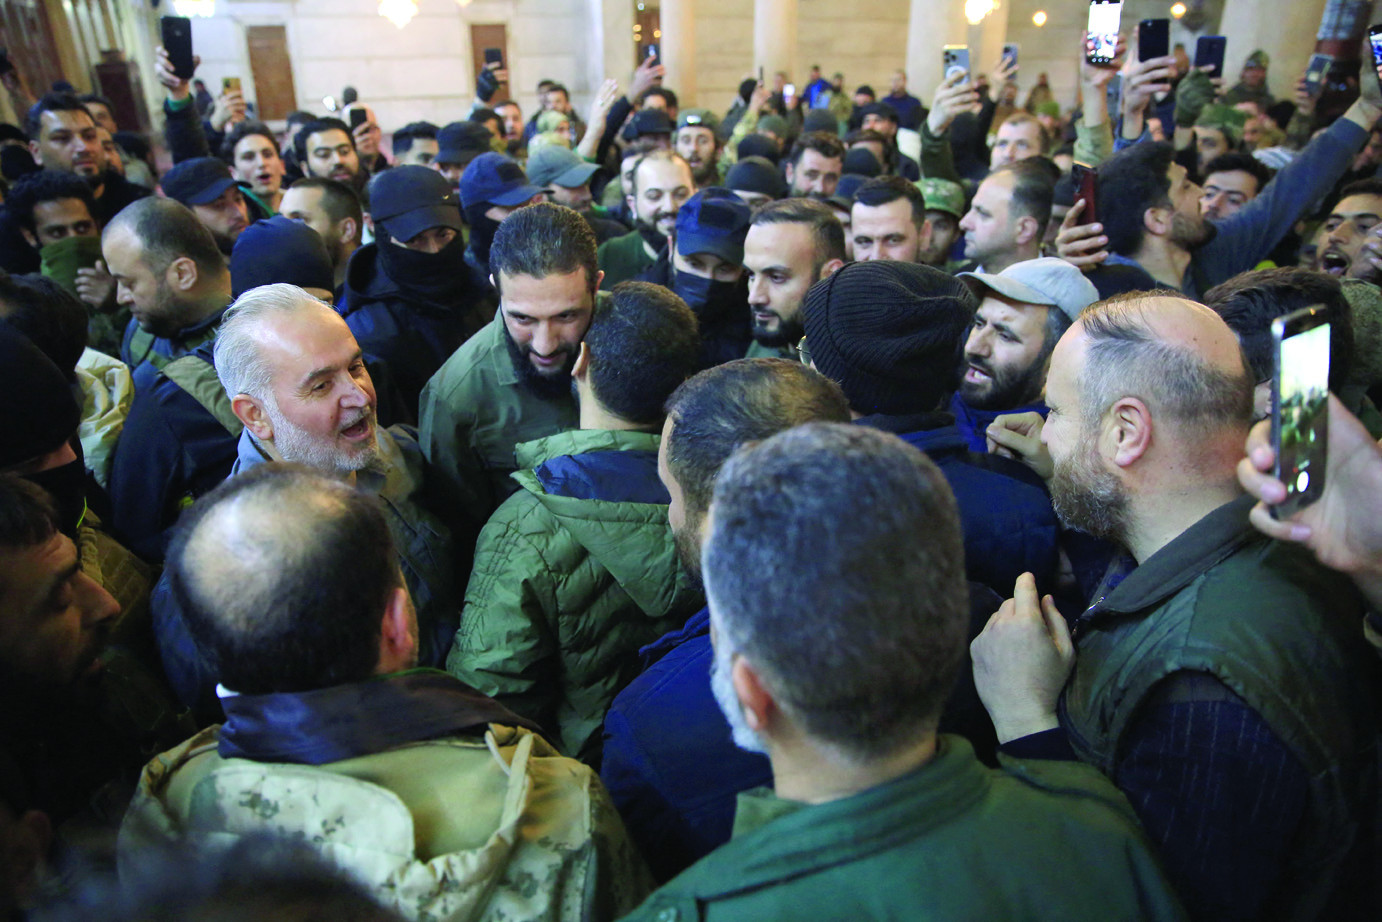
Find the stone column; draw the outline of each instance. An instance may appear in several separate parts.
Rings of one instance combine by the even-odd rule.
[[[1238,82],[1244,60],[1257,48],[1269,53],[1268,86],[1274,97],[1290,99],[1310,57],[1314,50],[1322,13],[1326,4],[1325,0],[1293,0],[1287,3],[1264,4],[1255,0],[1226,0],[1218,32],[1229,37],[1225,56],[1224,77],[1226,86],[1232,86]],[[1186,47],[1193,57],[1193,44]]]
[[[928,104],[942,78],[942,48],[948,44],[969,44],[969,30],[961,0],[911,0],[907,40],[906,68],[908,91]],[[973,55],[977,48],[971,48],[972,67],[985,68],[983,61],[975,60]],[[880,95],[886,95],[889,87],[885,84],[875,88]]]
[[[754,67],[762,69],[766,84],[772,86],[772,75],[779,70],[788,74],[788,81],[798,84],[798,94],[803,90],[806,73],[798,73],[797,60],[798,30],[798,0],[754,0]]]
[[[660,51],[667,72],[663,84],[676,89],[679,99],[692,100],[697,98],[697,77],[695,31],[695,0],[661,0],[660,17],[662,36]]]

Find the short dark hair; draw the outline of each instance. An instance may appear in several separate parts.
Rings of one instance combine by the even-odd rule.
[[[1039,153],[1045,155],[1050,149],[1052,141],[1050,133],[1035,115],[1025,111],[1019,111],[1010,115],[997,127],[1000,128],[1004,125],[1012,125],[1033,124],[1037,126],[1039,135]]]
[[[870,207],[878,207],[905,198],[911,203],[913,224],[918,228],[922,227],[926,219],[925,199],[922,193],[914,184],[899,176],[877,176],[868,180],[857,189],[854,198],[854,202]]]
[[[427,121],[417,121],[408,124],[395,131],[392,140],[392,150],[395,156],[400,156],[411,149],[415,139],[428,139],[435,140],[439,127]]]
[[[1170,205],[1170,179],[1168,173],[1174,158],[1174,148],[1168,142],[1142,142],[1125,149],[1100,165],[1097,211],[1107,237],[1109,251],[1126,256],[1138,251],[1145,236],[1145,214],[1148,209]]]
[[[302,110],[296,110],[289,113],[286,119],[286,126],[290,129],[295,125],[305,125],[315,120],[319,117],[313,113]]]
[[[84,105],[91,103],[95,103],[104,107],[113,117],[114,113],[114,106],[108,98],[94,93],[79,95],[79,101]]]
[[[54,170],[39,170],[25,175],[15,181],[5,199],[5,208],[22,227],[32,232],[36,230],[34,210],[39,204],[66,199],[77,199],[83,201],[95,221],[96,210],[93,193],[88,183],[76,174]]]
[[[893,140],[875,129],[868,129],[858,128],[847,133],[844,139],[845,147],[850,148],[857,144],[868,142],[875,142],[881,144],[883,151],[883,161],[881,165],[885,172],[890,172],[894,169],[898,152]]]
[[[75,368],[88,342],[88,314],[86,306],[73,294],[53,280],[38,274],[0,276],[0,315],[13,327],[26,335],[58,368],[69,381],[75,381]]]
[[[468,117],[468,121],[479,124],[483,124],[488,121],[494,121],[499,122],[502,128],[503,119],[493,108],[479,108],[472,111]]]
[[[496,289],[500,289],[502,275],[515,276],[522,275],[540,279],[552,274],[568,274],[580,269],[585,269],[589,290],[595,292],[598,282],[597,242],[589,223],[577,211],[554,203],[541,202],[518,209],[506,217],[496,230],[490,249],[489,267]]]
[[[4,472],[0,474],[0,548],[17,549],[30,548],[44,543],[58,532],[60,523],[55,503],[44,489],[26,478],[14,473]]]
[[[567,97],[568,101],[570,98],[570,92],[566,86],[560,83],[553,82],[546,88],[545,92],[549,93],[554,92],[560,92]],[[472,115],[472,120],[477,120]]]
[[[824,157],[843,160],[846,150],[845,146],[838,136],[832,133],[823,131],[803,133],[792,146],[784,162],[790,164],[795,168],[806,150],[811,150]]]
[[[689,511],[702,516],[709,507],[716,474],[737,448],[747,442],[765,439],[778,432],[808,422],[850,422],[849,404],[838,384],[799,362],[774,358],[737,360],[700,372],[673,391],[664,410],[675,421],[667,443],[667,464],[681,490]]]
[[[713,521],[704,551],[707,594],[721,643],[751,662],[777,703],[805,732],[859,757],[880,758],[915,744],[919,734],[934,732],[963,658],[970,609],[959,513],[948,483],[932,460],[894,435],[857,425],[808,423],[737,451],[715,481]]]
[[[1366,178],[1349,183],[1339,192],[1338,200],[1356,195],[1369,195],[1382,197],[1382,179],[1374,178]]]
[[[233,165],[235,153],[235,148],[245,137],[255,135],[262,136],[268,139],[277,155],[281,157],[282,153],[275,133],[265,123],[254,121],[244,121],[234,126],[226,135],[222,144],[220,153],[223,160]]]
[[[678,108],[678,98],[676,93],[669,88],[658,86],[653,86],[641,93],[636,101],[636,108],[642,108],[647,99],[654,96],[662,98],[667,108],[672,109]]]
[[[301,178],[293,182],[289,188],[321,189],[322,193],[322,205],[331,221],[338,222],[348,217],[354,218],[358,227],[362,226],[363,216],[363,207],[360,197],[350,185],[330,178],[313,176]]]
[[[251,694],[307,691],[370,678],[378,665],[380,625],[390,594],[403,583],[392,539],[380,500],[333,477],[302,465],[270,462],[231,478],[193,505],[180,519],[167,557],[170,586],[199,648],[217,670],[219,682],[236,691]]]
[[[589,382],[601,406],[620,418],[636,425],[656,425],[662,423],[664,404],[671,393],[697,369],[700,344],[696,316],[683,300],[661,285],[629,280],[614,286],[610,297],[598,299],[584,341],[589,349]]]
[[[1041,238],[1051,217],[1055,184],[1059,171],[1053,176],[1050,167],[1054,165],[1046,157],[1033,157],[1006,164],[993,173],[1011,173],[1015,179],[1010,201],[1010,216],[1031,216],[1038,221],[1037,238]]]
[[[42,96],[30,109],[25,119],[24,130],[30,139],[35,141],[40,140],[43,114],[49,112],[77,111],[87,114],[94,124],[94,119],[79,98],[74,93],[51,92]]]
[[[685,165],[689,176],[692,172],[688,161],[674,150],[658,147],[654,147],[642,155],[634,165],[631,172],[630,195],[637,196],[638,186],[638,176],[644,163],[649,162],[663,161],[675,163],[679,161]]]
[[[1204,297],[1206,305],[1221,316],[1238,338],[1257,382],[1268,380],[1274,372],[1272,321],[1302,308],[1321,304],[1332,310],[1329,385],[1335,392],[1347,381],[1354,350],[1354,334],[1351,308],[1339,280],[1315,270],[1298,267],[1284,267],[1243,273],[1209,290]]]
[[[188,207],[172,199],[148,196],[131,203],[120,211],[105,229],[105,235],[117,228],[127,229],[139,240],[144,264],[155,274],[160,274],[176,259],[186,257],[192,259],[200,273],[213,274],[226,270],[226,262],[210,232]]]
[[[1271,179],[1273,174],[1271,169],[1249,153],[1235,151],[1219,155],[1208,162],[1202,171],[1205,178],[1215,173],[1241,171],[1254,177],[1257,183],[1257,194],[1261,191]]]
[[[836,259],[845,260],[846,254],[843,225],[830,207],[816,200],[805,198],[791,198],[764,203],[753,215],[751,226],[779,224],[800,224],[808,226],[814,245],[813,262],[814,274],[818,275],[821,268],[825,263]]]
[[[356,148],[353,135],[348,125],[340,119],[332,117],[325,118],[315,118],[305,123],[294,139],[294,151],[299,163],[306,165],[307,157],[307,145],[309,137],[314,134],[330,130],[339,130],[345,133],[352,148]]]

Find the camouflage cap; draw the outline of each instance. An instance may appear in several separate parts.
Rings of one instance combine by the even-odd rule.
[[[676,125],[677,130],[686,127],[705,127],[713,132],[719,129],[719,119],[711,110],[699,108],[681,110]]]
[[[947,180],[936,178],[926,178],[915,182],[915,186],[922,192],[927,210],[937,210],[951,214],[957,218],[962,218],[965,212],[965,196],[963,188],[958,184]]]
[[[1221,130],[1234,144],[1241,139],[1247,119],[1247,114],[1227,104],[1217,103],[1206,106],[1194,123],[1195,127],[1211,128]]]
[[[1270,61],[1269,55],[1263,49],[1255,49],[1247,58],[1244,63],[1244,68],[1258,68],[1265,69],[1269,67]]]

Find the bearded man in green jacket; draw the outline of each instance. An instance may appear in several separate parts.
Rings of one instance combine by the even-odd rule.
[[[638,649],[679,626],[701,605],[700,594],[687,586],[679,568],[667,514],[670,497],[658,477],[657,456],[666,398],[696,369],[699,346],[696,316],[682,300],[662,286],[626,281],[598,301],[572,368],[581,428],[518,444],[515,452],[521,469],[512,476],[521,488],[498,508],[480,535],[459,629],[446,666],[452,674],[541,725],[562,751],[598,766],[603,718],[615,695],[638,673]]]
[[[739,450],[718,475],[702,559],[715,653],[709,681],[738,745],[768,753],[775,787],[740,794],[733,839],[652,895],[630,918],[653,920],[854,920],[861,919],[1144,920],[1184,918],[1127,802],[1104,776],[1084,764],[1005,761],[1003,771],[983,768],[964,738],[936,733],[937,720],[962,657],[968,606],[961,534],[956,503],[935,463],[893,435],[850,424],[811,423]]]

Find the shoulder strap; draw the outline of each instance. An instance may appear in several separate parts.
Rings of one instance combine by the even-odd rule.
[[[234,414],[230,402],[211,364],[196,355],[186,355],[165,364],[161,372],[191,396],[232,435],[238,436],[243,429],[243,424]]]
[[[159,352],[154,348],[156,337],[141,326],[137,326],[131,337],[129,351],[132,361],[131,368],[135,367],[141,362],[147,360],[159,371],[164,371],[173,359],[169,356]]]

